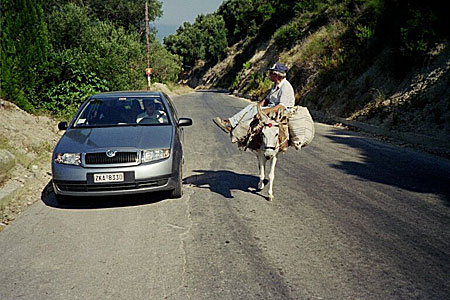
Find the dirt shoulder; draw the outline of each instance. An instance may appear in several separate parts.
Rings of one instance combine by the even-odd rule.
[[[0,231],[8,224],[14,220],[26,207],[39,200],[42,191],[49,182],[51,178],[51,153],[59,138],[56,120],[46,116],[35,116],[27,113],[8,101],[0,100],[0,193]]]

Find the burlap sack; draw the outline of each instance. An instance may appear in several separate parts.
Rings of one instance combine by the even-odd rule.
[[[288,118],[288,122],[290,137],[291,144],[298,150],[307,145],[313,140],[315,132],[314,123],[309,111],[306,107],[296,106],[293,110],[290,117]]]

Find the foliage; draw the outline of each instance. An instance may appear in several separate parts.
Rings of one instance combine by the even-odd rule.
[[[294,43],[298,41],[303,37],[304,37],[304,32],[303,34],[301,24],[299,21],[295,21],[283,26],[277,30],[274,36],[275,41],[278,47],[282,49],[291,47]]]
[[[107,21],[112,22],[115,26],[124,28],[128,31],[138,31],[142,25],[145,0],[104,0],[100,1],[96,0],[47,0],[45,6],[47,12],[51,12],[57,10],[63,11],[67,7],[66,4],[71,3],[79,7],[82,7],[90,13],[89,17],[103,21]],[[157,18],[162,16],[162,5],[161,1],[155,0],[148,0],[149,16],[149,21],[152,22]]]
[[[140,89],[145,86],[144,70],[146,66],[145,44],[141,29],[144,17],[144,0],[107,0],[103,1],[85,0],[49,0],[44,2],[27,0],[3,0],[1,7],[1,96],[14,102],[27,111],[43,108],[55,112],[63,110],[73,112],[83,100],[94,93],[110,90]],[[162,81],[176,80],[181,68],[179,58],[171,54],[151,36],[151,50],[155,79]],[[162,16],[161,1],[149,0],[149,21]]]
[[[84,42],[82,34],[91,26],[91,19],[89,16],[89,11],[88,7],[81,7],[69,2],[57,9],[52,10],[52,13],[47,17],[50,37],[51,42],[55,51],[62,51],[67,49],[80,47]]]
[[[47,27],[44,21],[44,16],[40,1],[30,0],[3,0],[1,8],[1,80],[2,84],[1,96],[10,99],[25,110],[29,111],[33,111],[33,105],[37,104],[42,93],[43,78],[46,74],[51,47],[48,41]],[[27,31],[22,29],[27,27]]]
[[[267,77],[265,73],[261,73],[255,72],[252,75],[248,85],[250,91],[249,94],[252,99],[261,100],[265,97],[270,90],[272,86],[272,81]]]
[[[304,57],[311,58],[317,73],[334,80],[333,73],[345,81],[350,74],[354,75],[359,72],[384,48],[389,47],[390,53],[385,65],[400,75],[412,66],[422,63],[436,43],[448,43],[449,33],[449,20],[439,1],[400,0],[227,0],[222,3],[216,13],[199,16],[193,24],[184,23],[175,34],[165,39],[163,47],[151,36],[151,62],[154,72],[154,81],[176,81],[181,70],[194,66],[200,59],[210,66],[223,59],[227,52],[227,47],[240,41],[241,53],[227,76],[236,79],[234,84],[230,78],[225,84],[261,91],[267,80],[263,75],[244,70],[248,67],[244,62],[249,61],[256,48],[252,43],[269,40],[272,34],[278,49],[289,49],[296,45],[303,45]],[[145,44],[142,33],[144,0],[36,0],[3,0],[1,6],[1,96],[10,100],[29,111],[41,107],[55,111],[77,105],[90,94],[100,91],[112,90],[139,89],[145,86]],[[150,0],[149,20],[154,20],[162,14],[161,0]]]
[[[442,42],[447,43],[449,38],[449,31],[450,27],[449,20],[439,1],[433,0],[426,1],[390,0],[385,0],[383,5],[372,5],[368,8],[378,11],[379,13],[375,21],[374,32],[374,40],[380,43],[388,43],[392,50],[392,54],[389,63],[394,74],[400,75],[405,73],[413,66],[419,64],[425,60],[429,51],[438,43]],[[376,2],[373,0],[368,2],[371,3]]]
[[[303,1],[297,1],[299,2],[294,5],[294,10],[299,14],[313,11],[317,10],[318,6],[324,1],[314,0],[305,0]]]
[[[407,18],[404,25],[400,29],[400,33],[402,40],[403,47],[401,49],[406,55],[411,56],[418,54],[424,54],[430,48],[430,44],[434,41],[436,37],[436,33],[433,26],[426,26],[432,24],[436,22],[436,18],[435,14],[431,11],[414,10],[410,10]]]
[[[365,25],[359,25],[359,23],[356,27],[356,36],[361,43],[365,43],[370,40],[373,36],[374,32],[369,26]]]
[[[41,104],[41,107],[54,112],[69,110],[74,112],[74,108],[78,107],[89,96],[97,92],[108,91],[107,81],[105,79],[101,79],[94,71],[88,71],[83,67],[84,63],[79,55],[80,51],[67,50],[59,53],[60,56],[54,59],[60,62],[61,70],[60,76],[61,74],[62,81],[50,86],[44,99]]]
[[[291,6],[296,5],[292,1],[284,0],[229,0],[223,2],[216,13],[222,16],[229,34],[228,37],[228,43],[230,45],[246,38],[254,36],[267,24],[272,27],[276,27],[290,19],[293,15],[294,11]]]
[[[252,13],[256,11],[255,10],[253,4],[254,0],[230,0],[225,2],[218,8],[217,14],[222,16],[226,25],[227,32],[229,33],[228,40],[229,44],[234,43],[244,38],[248,34],[253,35],[256,30],[256,20],[252,17]]]
[[[214,64],[223,57],[226,52],[227,46],[227,33],[224,21],[222,17],[214,14],[205,15],[199,15],[193,25],[186,21],[182,26],[178,28],[176,34],[165,38],[164,43],[167,49],[172,53],[181,57],[185,68],[188,68],[194,65],[197,60],[203,60],[210,64]]]
[[[94,71],[101,78],[108,80],[108,86],[111,90],[130,89],[136,89],[140,87],[139,81],[143,81],[143,71],[145,68],[145,58],[144,48],[137,33],[132,32],[127,34],[122,27],[115,27],[112,23],[99,21],[95,26],[91,26],[83,35],[85,41],[82,49],[87,55],[84,60],[86,64],[86,70]]]
[[[137,33],[131,32],[127,33],[124,28],[115,26],[110,22],[87,18],[88,9],[77,6],[72,3],[68,3],[60,7],[63,9],[56,9],[48,18],[49,28],[56,51],[53,55],[53,66],[49,78],[49,89],[40,106],[53,111],[57,111],[72,106],[77,107],[89,96],[97,92],[110,90],[133,89],[140,89],[144,84],[143,71],[145,67],[145,58],[144,48]]]
[[[150,46],[150,55],[151,57],[150,62],[153,69],[153,74],[152,78],[157,81],[169,83],[172,82],[176,82],[180,73],[182,72],[181,59],[178,55],[172,54],[158,42],[155,39]]]

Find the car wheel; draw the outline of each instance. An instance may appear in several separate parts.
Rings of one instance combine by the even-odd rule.
[[[182,165],[180,164],[179,170],[177,178],[176,187],[170,193],[170,197],[173,198],[181,198],[183,193],[182,188]]]

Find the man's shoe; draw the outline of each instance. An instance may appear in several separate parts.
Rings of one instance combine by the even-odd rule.
[[[232,127],[229,121],[227,120],[222,120],[221,118],[217,117],[213,119],[213,122],[226,133],[231,133],[232,129]]]

